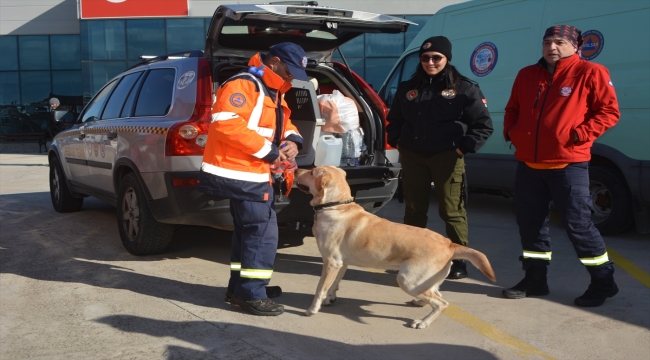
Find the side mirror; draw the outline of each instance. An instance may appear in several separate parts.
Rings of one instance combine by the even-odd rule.
[[[70,128],[75,124],[76,120],[76,114],[70,111],[66,110],[54,110],[49,125],[49,132],[51,137],[54,138],[55,135]]]
[[[70,124],[75,122],[76,120],[73,112],[66,110],[55,110],[53,115],[54,121],[61,123],[68,123]]]

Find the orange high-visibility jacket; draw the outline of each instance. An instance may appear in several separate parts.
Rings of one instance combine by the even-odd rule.
[[[234,199],[253,201],[265,201],[269,199],[272,183],[270,172],[270,164],[280,156],[278,147],[281,141],[288,140],[296,142],[300,149],[302,145],[302,138],[289,118],[291,112],[282,96],[291,86],[291,82],[286,82],[269,68],[264,66],[262,78],[247,72],[239,73],[223,83],[217,93],[216,101],[212,110],[212,121],[209,128],[208,138],[201,168],[197,190],[214,195]],[[259,67],[263,65],[259,52],[250,59],[249,66]]]

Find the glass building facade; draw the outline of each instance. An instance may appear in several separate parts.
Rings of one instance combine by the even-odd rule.
[[[157,55],[202,48],[211,18],[159,18],[155,19],[80,20],[80,35],[40,35],[0,36],[0,129],[0,133],[38,132],[46,130],[50,114],[49,101],[50,97],[57,97],[64,109],[79,111],[106,82],[129,67],[139,62],[139,55]],[[400,55],[430,17],[430,15],[396,15],[419,24],[419,26],[410,26],[408,32],[401,34],[367,34],[359,37],[341,47],[345,59],[352,69],[356,72],[377,90]],[[335,52],[334,61],[343,61],[339,54]]]

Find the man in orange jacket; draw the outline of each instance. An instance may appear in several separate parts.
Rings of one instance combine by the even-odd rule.
[[[601,65],[582,60],[577,52],[582,43],[581,31],[571,25],[557,25],[547,29],[543,39],[543,58],[536,64],[522,69],[516,77],[504,117],[504,137],[516,147],[515,157],[519,160],[515,183],[516,215],[523,249],[522,264],[526,273],[524,279],[512,288],[503,290],[504,297],[516,299],[531,296],[543,296],[549,293],[546,276],[551,257],[551,246],[548,223],[550,202],[553,202],[578,256],[591,275],[591,283],[585,293],[573,302],[585,308],[599,306],[619,292],[613,277],[613,262],[609,259],[603,239],[591,220],[591,203],[588,166],[591,158],[590,149],[594,141],[617,122],[620,115],[615,91],[607,69]]]
[[[281,295],[280,286],[267,287],[271,277],[278,243],[278,231],[273,199],[273,193],[270,166],[296,157],[303,140],[289,118],[291,113],[282,95],[292,87],[292,79],[308,81],[306,73],[307,58],[303,49],[296,44],[285,42],[273,46],[267,55],[258,53],[250,59],[248,71],[242,72],[225,81],[218,90],[199,178],[198,191],[230,199],[230,208],[234,224],[231,260],[231,274],[225,300],[256,315],[275,316],[284,313],[284,308],[269,298]]]

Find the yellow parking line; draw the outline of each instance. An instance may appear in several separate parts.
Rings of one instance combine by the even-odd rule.
[[[607,247],[607,251],[609,256],[614,263],[623,270],[647,287],[650,288],[650,274],[649,274],[627,259],[620,254],[609,247]]]
[[[556,358],[529,344],[497,328],[466,311],[454,305],[450,304],[443,314],[444,315],[486,337],[497,343],[512,349],[515,353],[523,358],[539,358],[551,360]],[[366,268],[364,270],[371,272],[388,285],[396,286],[397,285],[394,277],[389,275],[382,271]]]
[[[443,314],[444,315],[470,328],[476,332],[486,337],[499,344],[509,347],[517,354],[523,358],[529,358],[533,357],[547,359],[555,359],[554,357],[515,337],[510,335],[475,316],[454,305],[450,304]]]

